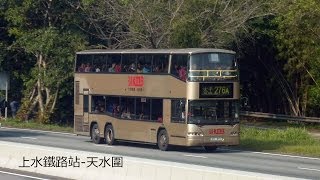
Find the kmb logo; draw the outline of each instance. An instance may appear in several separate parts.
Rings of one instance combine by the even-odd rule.
[[[225,134],[224,129],[210,129],[209,132],[209,134],[224,134],[224,132]]]
[[[144,77],[142,76],[128,76],[128,86],[131,87],[140,87],[144,86]]]

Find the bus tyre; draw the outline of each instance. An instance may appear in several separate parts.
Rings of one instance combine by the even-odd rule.
[[[107,125],[105,129],[105,134],[104,132],[106,144],[111,145],[115,144],[114,132],[113,127],[112,125]]]
[[[204,149],[208,152],[212,152],[216,151],[217,147],[218,146],[204,146]]]
[[[91,129],[91,137],[92,141],[96,144],[98,144],[102,143],[103,140],[100,136],[100,132],[98,126],[99,125],[95,123],[95,125],[94,123]]]
[[[169,148],[169,139],[166,129],[165,131],[164,129],[160,131],[158,135],[157,142],[159,149],[163,151],[167,151]]]

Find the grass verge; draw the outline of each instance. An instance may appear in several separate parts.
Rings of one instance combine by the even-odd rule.
[[[36,122],[30,121],[26,122],[22,122],[14,119],[9,119],[5,120],[1,120],[0,122],[3,127],[21,128],[26,129],[33,129],[40,130],[51,131],[62,132],[73,133],[73,129],[72,127],[68,127],[62,126],[55,124],[41,124]]]
[[[314,138],[309,135],[307,130],[303,128],[298,128],[290,127],[286,129],[262,129],[247,127],[241,127],[241,135],[240,148],[243,149],[256,151],[269,152],[273,152],[289,154],[308,156],[316,157],[320,157],[320,141]]]

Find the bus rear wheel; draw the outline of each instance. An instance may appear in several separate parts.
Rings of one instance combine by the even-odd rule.
[[[218,146],[204,146],[204,149],[208,152],[212,152],[216,151],[217,147]]]
[[[105,134],[104,132],[106,144],[111,145],[115,144],[114,132],[113,127],[112,125],[107,125],[105,129]]]
[[[164,129],[160,131],[158,135],[157,142],[159,149],[163,151],[167,151],[169,148],[169,139],[166,129],[165,131]]]
[[[98,144],[102,143],[103,140],[100,136],[100,132],[98,126],[99,125],[95,123],[92,127],[91,130],[91,137],[92,141],[96,144]]]

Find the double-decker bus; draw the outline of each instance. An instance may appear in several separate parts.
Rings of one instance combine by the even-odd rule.
[[[138,49],[106,50],[87,50],[76,53],[74,88],[74,133],[90,136],[94,143],[100,143],[104,142],[110,145],[122,140],[157,144],[160,150],[167,150],[170,145],[187,146],[202,146],[208,151],[213,151],[219,146],[239,145],[239,132],[239,82],[238,69],[234,51],[220,49],[190,48],[186,49]]]

